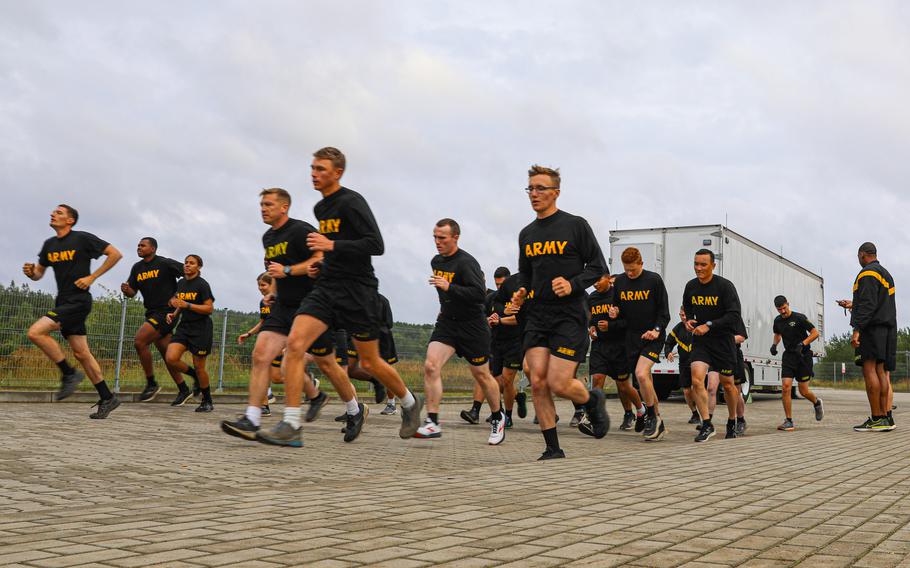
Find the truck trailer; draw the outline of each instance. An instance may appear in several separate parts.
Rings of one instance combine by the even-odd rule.
[[[637,247],[641,253],[645,269],[658,273],[664,280],[668,293],[671,321],[669,329],[676,324],[685,284],[695,277],[693,265],[695,252],[703,247],[715,253],[717,266],[715,273],[732,281],[738,291],[748,338],[742,346],[749,380],[741,386],[745,398],[752,391],[779,392],[781,388],[781,354],[772,357],[770,350],[773,340],[773,321],[778,314],[773,303],[774,297],[781,294],[787,297],[793,311],[804,313],[820,332],[820,339],[813,344],[814,354],[819,357],[824,355],[824,285],[822,277],[722,225],[710,225],[614,230],[610,231],[610,265],[613,273],[622,272],[621,254],[628,247]],[[660,399],[665,399],[678,387],[679,363],[667,361],[661,353],[661,361],[653,367],[654,386]]]

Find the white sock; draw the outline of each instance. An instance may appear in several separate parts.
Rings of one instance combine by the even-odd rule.
[[[301,412],[301,407],[285,407],[284,412],[284,416],[283,420],[288,423],[294,428],[300,428]]]
[[[355,397],[350,400],[345,402],[346,410],[347,414],[352,416],[356,416],[360,412],[357,400]]]
[[[416,400],[410,390],[407,390],[405,396],[400,399],[401,405],[404,409],[410,409],[416,404]]]
[[[395,404],[395,397],[392,397],[387,399],[387,405],[391,405],[394,406]]]
[[[271,387],[268,388],[267,396],[270,398],[272,397],[273,393]]]
[[[255,426],[261,426],[261,408],[258,406],[248,406],[246,410],[245,415]]]
[[[637,416],[641,416],[646,414],[646,408],[644,404],[642,404],[640,408],[636,410],[636,414]]]

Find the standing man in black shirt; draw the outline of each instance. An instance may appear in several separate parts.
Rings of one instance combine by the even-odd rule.
[[[626,335],[627,321],[619,316],[613,283],[614,277],[605,273],[595,284],[595,292],[589,295],[588,299],[591,315],[589,332],[592,339],[589,366],[593,387],[602,389],[607,376],[611,377],[615,383],[619,397],[624,409],[624,417],[619,430],[630,430],[635,422],[637,416],[644,416],[645,412],[639,394],[631,383],[626,343]]]
[[[415,436],[419,438],[439,438],[442,434],[438,415],[442,394],[441,369],[454,354],[467,360],[473,379],[480,385],[491,408],[491,432],[487,443],[499,445],[505,438],[505,417],[502,411],[498,384],[489,371],[490,329],[484,313],[485,289],[484,275],[476,259],[458,246],[460,227],[454,219],[444,218],[435,224],[433,235],[438,254],[431,260],[432,275],[428,283],[436,289],[440,304],[440,311],[428,345],[424,369],[425,392],[428,417]]]
[[[24,263],[23,270],[24,275],[34,281],[40,280],[48,267],[53,267],[58,292],[55,301],[55,306],[29,328],[27,336],[61,370],[61,387],[56,396],[57,400],[65,399],[74,392],[85,375],[71,366],[57,342],[51,336],[52,331],[60,331],[72,349],[75,357],[85,370],[99,394],[98,410],[89,416],[95,419],[104,419],[121,403],[109,389],[103,378],[100,367],[90,350],[86,337],[85,322],[92,308],[92,297],[89,291],[91,284],[110,269],[122,258],[122,254],[112,245],[90,233],[72,230],[78,219],[78,212],[69,205],[60,204],[50,214],[50,225],[57,235],[46,240],[40,250],[38,263]],[[97,270],[91,272],[91,261],[103,255],[107,257]]]
[[[512,304],[522,310],[527,299],[524,340],[525,358],[530,374],[535,410],[546,445],[540,460],[564,458],[565,454],[559,445],[556,427],[556,413],[553,394],[585,405],[587,420],[579,423],[579,430],[596,438],[605,437],[609,426],[604,393],[599,389],[588,390],[575,377],[578,366],[586,357],[589,344],[588,331],[588,313],[585,292],[606,270],[606,265],[599,245],[588,223],[583,218],[558,210],[556,202],[561,190],[561,177],[558,170],[535,165],[530,168],[527,192],[536,218],[519,233],[519,288],[513,296]]]
[[[152,401],[162,388],[155,380],[150,344],[154,344],[164,359],[174,328],[165,320],[169,309],[168,303],[175,293],[177,280],[183,276],[183,265],[178,261],[157,255],[158,243],[154,237],[142,237],[137,246],[137,255],[142,259],[133,265],[127,281],[121,284],[121,292],[127,297],[132,298],[141,292],[145,311],[145,321],[136,332],[134,343],[147,383],[139,398],[141,402]],[[184,382],[179,371],[168,366],[167,369],[176,384]],[[194,378],[196,372],[190,367],[188,374]]]
[[[696,277],[687,283],[683,296],[683,305],[687,318],[686,327],[694,336],[691,360],[692,386],[697,408],[703,421],[695,442],[705,442],[716,434],[708,409],[708,396],[705,386],[705,378],[710,368],[719,373],[724,390],[726,403],[728,407],[727,438],[735,438],[737,400],[733,375],[736,363],[736,351],[734,339],[736,324],[741,312],[740,300],[732,282],[713,273],[716,266],[714,253],[707,249],[700,249],[695,253],[694,266]]]
[[[670,320],[667,293],[663,280],[657,273],[643,269],[643,260],[637,247],[629,247],[622,253],[621,260],[625,271],[616,278],[614,297],[620,315],[627,322],[626,339],[629,367],[636,376],[646,409],[646,415],[636,426],[636,431],[643,431],[644,439],[650,441],[660,440],[667,431],[659,413],[658,400],[653,384],[651,369],[659,360],[664,341],[666,327]]]
[[[860,245],[857,256],[861,269],[854,282],[852,301],[840,301],[839,305],[852,310],[850,324],[853,329],[851,343],[855,350],[855,363],[862,368],[872,415],[863,423],[853,428],[857,431],[890,431],[895,427],[891,410],[891,387],[888,373],[895,370],[896,358],[897,324],[895,298],[895,284],[891,274],[878,262],[876,246],[869,241]]]
[[[329,329],[345,329],[350,333],[362,367],[402,401],[402,425],[399,432],[401,438],[412,438],[420,425],[421,400],[410,392],[395,369],[381,357],[379,342],[382,317],[382,305],[378,296],[378,281],[374,274],[371,257],[384,253],[384,243],[376,221],[365,199],[358,193],[341,186],[340,181],[346,167],[346,158],[337,148],[325,147],[314,153],[311,168],[311,176],[314,188],[323,197],[313,208],[319,224],[319,232],[307,235],[307,245],[311,251],[324,253],[323,261],[309,266],[308,275],[317,278],[315,288],[305,297],[296,313],[285,356],[285,384],[286,398],[285,419],[266,435],[259,433],[260,440],[267,436],[269,443],[303,445],[299,423],[304,358],[307,350]],[[359,430],[362,426],[364,405],[358,404],[347,409],[352,418],[346,429],[350,434],[352,425]]]
[[[812,322],[803,314],[792,311],[786,297],[779,294],[774,300],[774,304],[779,314],[773,322],[774,339],[770,351],[772,355],[777,355],[779,343],[783,340],[784,350],[782,357],[782,400],[785,413],[785,420],[777,430],[789,431],[796,430],[792,418],[792,382],[796,379],[800,395],[813,403],[816,421],[822,420],[824,413],[822,400],[816,397],[809,388],[809,382],[814,375],[811,344],[819,337],[819,332]]]
[[[214,310],[214,297],[207,281],[201,277],[202,259],[199,255],[189,254],[184,261],[184,278],[178,281],[174,297],[169,301],[169,305],[177,310],[166,315],[166,322],[173,327],[180,322],[166,352],[166,361],[169,366],[186,374],[188,365],[181,360],[183,352],[190,351],[199,383],[202,400],[195,412],[212,412],[213,406],[208,375],[205,365],[213,344],[213,327],[211,316]],[[184,382],[180,382],[178,394],[171,406],[181,406],[190,398],[192,394]]]

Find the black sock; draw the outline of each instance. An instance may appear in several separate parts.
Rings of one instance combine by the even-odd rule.
[[[703,421],[703,427],[713,426],[711,418],[708,419]]]
[[[651,417],[655,417],[656,415],[655,407],[653,406],[647,406],[646,408],[646,412],[647,416]]]
[[[893,416],[892,413],[893,412],[889,410],[887,413],[887,417],[890,418],[894,417]]]
[[[428,417],[434,424],[439,425],[439,422],[438,413],[432,412],[428,412]]]
[[[734,419],[728,419],[727,422],[727,427],[730,428],[734,427],[736,423],[736,420]]]
[[[558,439],[558,435],[556,427],[555,427],[542,431],[542,433],[547,447],[553,449],[560,449]]]
[[[582,403],[574,402],[573,400],[573,405],[576,413],[577,413],[581,411],[586,407],[586,403]]]
[[[102,400],[110,400],[113,396],[106,383],[103,379],[102,381],[94,385]]]
[[[191,366],[189,366],[187,371],[183,374],[185,374],[193,378],[197,378],[196,370]]]
[[[210,390],[210,387],[206,387],[201,389],[201,392],[203,397],[203,401],[206,402],[211,403],[212,401]]]
[[[479,413],[483,403],[483,401],[480,401],[474,400],[472,406],[472,412],[477,413]]]
[[[743,417],[738,417],[736,418],[736,422],[740,423],[744,423],[745,421],[744,415]]]
[[[180,393],[185,394],[189,392],[189,389],[185,382],[182,382],[177,385]]]
[[[65,358],[61,361],[56,363],[58,367],[63,375],[70,375],[75,373],[75,369],[71,366]]]
[[[148,386],[152,386],[156,384],[155,375],[151,375],[146,377],[147,383]]]

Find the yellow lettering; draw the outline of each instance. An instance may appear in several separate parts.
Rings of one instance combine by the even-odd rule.
[[[177,295],[179,299],[186,301],[195,300],[198,294],[197,292],[179,292]]]
[[[288,242],[284,242],[274,245],[270,246],[265,249],[265,253],[266,259],[270,259],[278,257],[283,255],[287,253]]]
[[[319,229],[320,233],[325,234],[332,233],[336,233],[340,232],[341,219],[325,219],[320,221],[320,225]]]
[[[433,270],[434,275],[438,277],[442,277],[450,283],[454,282],[453,281],[455,276],[455,272],[448,272],[437,270]]]
[[[543,243],[539,242],[535,242],[534,244],[533,242],[533,252],[534,256],[537,256],[542,254],[543,248]]]

